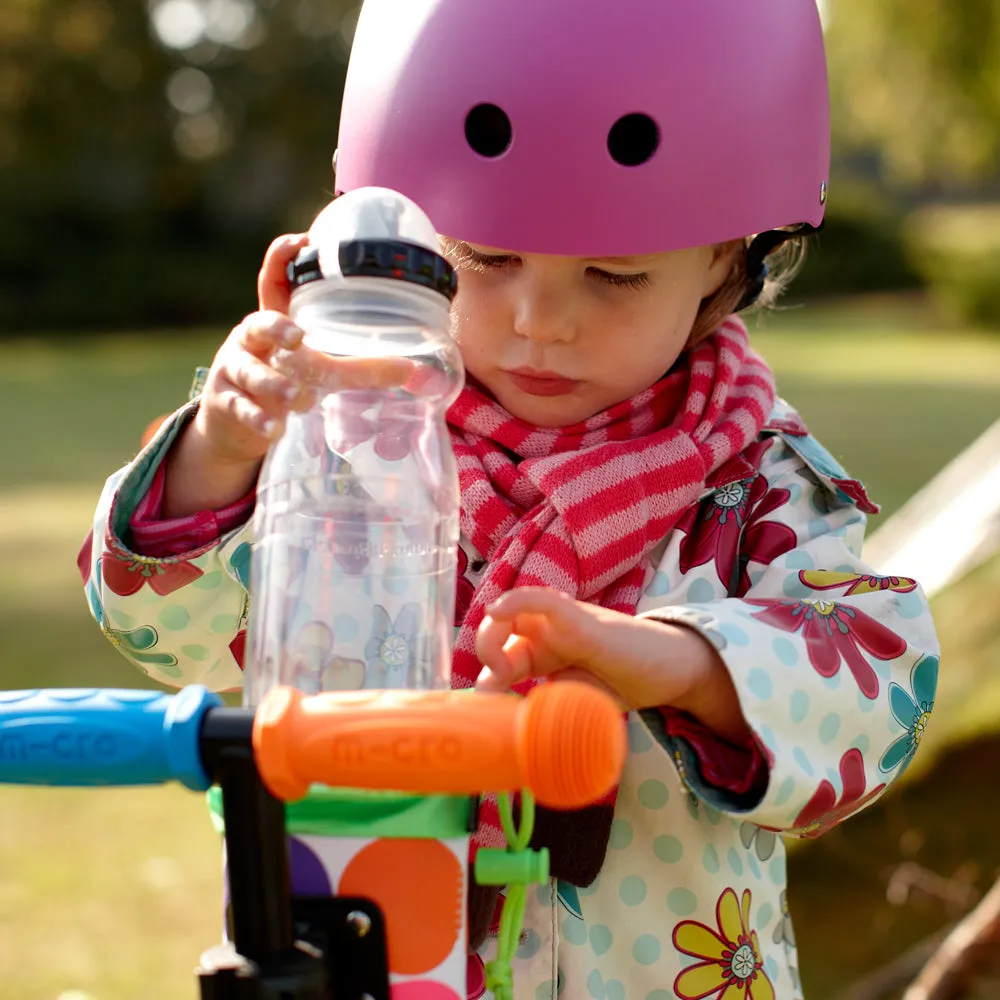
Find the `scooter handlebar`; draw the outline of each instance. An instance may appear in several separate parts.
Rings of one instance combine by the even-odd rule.
[[[621,709],[604,693],[579,681],[539,684],[524,699],[513,695],[450,691],[383,691],[323,693],[309,696],[290,688],[272,688],[256,711],[253,739],[258,768],[271,793],[287,801],[303,798],[312,783],[435,794],[462,794],[530,788],[541,804],[557,808],[576,808],[598,801],[613,787],[620,775],[627,748]]]
[[[222,704],[220,698],[201,686],[189,686],[174,696],[146,690],[112,689],[56,689],[0,692],[0,783],[76,786],[161,784],[175,779],[193,790],[204,790],[211,784],[202,765],[198,738],[203,716],[212,707]]]

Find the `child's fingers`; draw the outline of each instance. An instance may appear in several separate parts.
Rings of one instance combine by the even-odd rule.
[[[497,618],[510,619],[522,613],[541,613],[561,622],[567,622],[576,616],[578,611],[578,603],[566,593],[550,587],[533,587],[521,587],[508,591],[487,607],[487,614]]]
[[[381,389],[394,388],[402,385],[411,379],[417,366],[412,360],[402,357],[368,358],[331,358],[326,355],[320,355],[321,371],[324,366],[336,378],[341,380],[339,388]]]
[[[513,637],[510,628],[504,623],[494,622],[487,618],[480,624],[476,638],[476,649],[477,657],[484,668],[477,679],[477,689],[489,691],[505,691],[520,678],[518,667],[509,659],[505,644]],[[530,676],[530,662],[528,666]]]
[[[501,653],[489,653],[489,662],[481,660],[484,666],[476,682],[476,688],[481,691],[494,692],[505,692],[521,681],[538,675],[535,668],[534,656],[530,641],[521,636],[511,635],[504,644]]]
[[[240,352],[232,362],[224,366],[221,375],[261,408],[273,416],[285,416],[291,409],[306,410],[312,403],[315,394],[309,387],[284,375],[265,362],[246,352]]]
[[[264,359],[279,349],[296,349],[301,343],[303,331],[286,316],[279,312],[271,311],[263,311],[248,315],[234,330],[230,337],[240,348],[256,357]]]
[[[555,675],[563,679],[568,669],[586,671],[598,686],[624,697],[622,683],[626,678],[622,666],[635,658],[635,634],[633,617],[580,602],[552,588],[516,588],[505,594],[487,608],[487,617],[498,630],[505,630],[528,641],[533,658],[532,671],[535,676]],[[523,668],[515,662],[509,669],[513,673]]]
[[[520,682],[532,677],[538,678],[545,677],[552,682],[574,681],[590,685],[611,696],[624,708],[624,703],[616,690],[603,679],[584,669],[573,665],[568,665],[560,658],[547,657],[526,637],[514,634],[502,645],[503,659],[495,658],[496,667],[484,666],[476,682],[477,691],[504,693]]]
[[[258,277],[258,301],[261,310],[274,310],[282,313],[287,312],[291,293],[287,276],[287,265],[308,242],[308,234],[289,234],[277,238],[268,246]]]
[[[214,406],[227,418],[227,422],[235,426],[242,433],[229,435],[233,437],[240,436],[244,438],[243,449],[259,451],[262,455],[269,443],[279,437],[284,428],[284,417],[272,415],[244,394],[242,390],[227,382],[221,382],[214,394]]]
[[[590,651],[592,623],[586,607],[561,591],[543,587],[525,587],[509,591],[487,608],[487,614],[492,620],[509,622],[512,632],[533,638],[544,645],[566,662],[585,662]]]
[[[551,627],[544,617],[539,615],[523,615],[515,619],[495,619],[486,615],[477,631],[476,650],[479,660],[489,671],[488,677],[481,677],[482,684],[478,685],[488,690],[504,690],[526,678],[544,676],[564,668],[567,664],[549,642]]]
[[[496,669],[484,666],[476,680],[475,687],[477,691],[492,693],[505,693],[511,690],[514,684],[523,679],[515,674],[512,669]]]
[[[326,393],[348,389],[382,389],[398,387],[407,381],[413,374],[414,362],[405,358],[364,358],[338,357],[314,350],[305,345],[291,350],[278,349],[271,357],[270,364],[276,370],[294,381],[299,382]]]

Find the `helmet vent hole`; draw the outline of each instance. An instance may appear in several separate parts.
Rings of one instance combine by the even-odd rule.
[[[609,131],[607,143],[609,152],[614,161],[623,166],[633,167],[641,165],[651,159],[659,146],[660,134],[658,126],[650,116],[642,113],[633,113],[625,115],[618,119]]]
[[[508,115],[498,106],[488,103],[482,103],[472,108],[465,119],[465,135],[469,145],[477,154],[487,158],[499,157],[509,149],[513,138],[512,126]]]

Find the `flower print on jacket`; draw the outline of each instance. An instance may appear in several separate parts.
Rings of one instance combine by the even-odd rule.
[[[147,584],[159,596],[166,596],[178,590],[202,576],[202,570],[185,560],[159,559],[148,558],[123,551],[117,543],[109,536],[106,540],[107,555],[101,559],[103,580],[106,586],[114,593],[120,596],[129,596],[138,592]]]
[[[247,633],[246,629],[240,629],[229,645],[230,652],[240,669],[244,670],[246,647]]]
[[[742,454],[722,468],[714,479],[720,484],[702,503],[689,509],[678,523],[677,528],[685,534],[679,550],[679,567],[683,574],[692,568],[713,561],[719,579],[729,593],[740,594],[750,589],[747,566],[750,559],[766,564],[795,547],[797,539],[794,531],[786,525],[765,518],[788,502],[791,494],[787,489],[768,489],[768,479],[757,471],[764,453],[773,444],[770,439],[753,444]],[[725,480],[735,474],[743,478]]]
[[[787,901],[787,890],[781,890],[779,898],[780,911],[781,915],[774,928],[772,939],[775,944],[784,944],[790,947],[795,947],[795,940],[793,923]]]
[[[858,748],[851,748],[844,753],[840,761],[839,769],[842,781],[842,790],[838,799],[831,781],[823,779],[810,799],[796,817],[793,828],[787,832],[803,837],[817,837],[860,809],[887,787],[882,783],[866,793],[866,779],[863,756]]]
[[[834,677],[845,662],[865,697],[873,700],[878,696],[879,683],[873,668],[862,655],[861,649],[880,660],[889,661],[901,656],[906,648],[906,640],[854,606],[826,600],[777,600],[747,599],[746,603],[764,609],[753,613],[753,617],[788,633],[802,632],[810,662],[821,676]]]
[[[165,675],[176,678],[181,676],[177,657],[172,654],[153,652],[159,641],[158,631],[152,626],[143,625],[129,630],[118,630],[105,626],[104,633],[114,646],[122,651],[129,659],[143,667],[147,665],[154,666]]]
[[[759,502],[754,503],[748,516],[738,556],[739,577],[735,592],[736,596],[743,596],[752,588],[748,569],[750,561],[762,565],[768,565],[780,556],[794,549],[798,543],[795,531],[787,525],[779,521],[767,519],[767,515],[772,514],[788,502],[790,491],[782,488],[769,489]],[[767,481],[762,474],[756,482]]]
[[[701,960],[683,970],[674,980],[674,993],[683,1000],[700,1000],[711,997],[715,1000],[775,1000],[773,985],[765,972],[757,932],[752,929],[750,921],[751,893],[749,889],[744,890],[739,901],[733,888],[726,888],[716,903],[716,929],[693,920],[684,920],[674,928],[673,941],[678,951]]]
[[[154,651],[159,641],[159,634],[153,625],[142,625],[129,629],[118,629],[112,628],[101,602],[96,580],[102,577],[103,557],[98,560],[95,575],[87,579],[85,594],[93,616],[110,642],[145,673],[147,665],[154,666],[165,675],[173,678],[181,676],[177,657],[169,653]]]
[[[773,854],[777,843],[777,835],[773,830],[760,827],[748,821],[743,821],[739,829],[741,842],[748,851],[753,846],[757,858],[762,861],[768,861]]]
[[[890,708],[897,722],[904,727],[904,733],[889,745],[879,761],[880,771],[889,772],[901,764],[903,771],[908,766],[922,739],[931,713],[933,709],[937,683],[939,661],[937,656],[928,655],[921,658],[911,671],[910,683],[911,691],[907,692],[903,687],[891,682],[889,689]]]
[[[867,574],[821,570],[801,570],[798,575],[800,582],[814,590],[842,590],[844,596],[848,596],[889,590],[908,594],[917,588],[917,582],[911,578],[901,577],[884,577]]]

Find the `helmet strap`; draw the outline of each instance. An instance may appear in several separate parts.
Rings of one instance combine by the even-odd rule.
[[[771,230],[756,235],[748,247],[746,257],[746,273],[749,283],[749,287],[734,311],[739,312],[754,304],[758,299],[764,288],[769,269],[766,259],[770,254],[789,240],[799,236],[816,234],[824,227],[822,221],[818,227],[805,222],[792,230]]]

